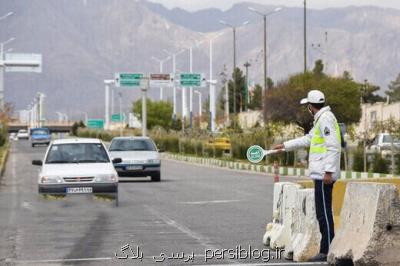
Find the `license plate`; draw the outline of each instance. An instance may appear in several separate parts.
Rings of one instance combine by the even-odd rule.
[[[73,193],[77,194],[82,193],[92,193],[93,191],[92,187],[73,187],[71,188],[67,188],[66,191],[68,193]]]
[[[142,166],[128,166],[127,165],[126,170],[142,170],[143,169]]]

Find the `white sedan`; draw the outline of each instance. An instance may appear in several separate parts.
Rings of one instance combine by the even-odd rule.
[[[33,165],[41,166],[38,181],[38,189],[40,194],[60,195],[73,194],[90,194],[112,196],[115,200],[117,206],[118,204],[118,175],[114,168],[113,163],[121,162],[121,158],[117,158],[111,161],[108,153],[103,143],[98,139],[63,139],[55,140],[49,145],[43,161],[39,160],[32,161]]]
[[[17,138],[18,140],[21,139],[29,139],[29,135],[28,131],[24,129],[20,129],[17,134]]]
[[[117,170],[120,180],[135,177],[145,177],[150,176],[152,181],[157,182],[161,181],[161,173],[160,169],[161,165],[160,155],[158,150],[152,139],[148,137],[116,137],[112,139],[109,150],[111,158],[121,158],[122,162],[118,163],[114,163],[115,169]]]

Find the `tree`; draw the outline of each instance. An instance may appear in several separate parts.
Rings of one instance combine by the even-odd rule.
[[[324,65],[321,59],[320,59],[316,61],[315,64],[313,71],[314,76],[318,79],[322,78],[325,74],[323,73],[324,67]]]
[[[250,99],[249,109],[256,110],[261,110],[262,106],[262,90],[263,88],[258,84],[257,84],[251,94]]]
[[[78,136],[78,129],[80,128],[84,128],[86,127],[83,121],[81,120],[78,122],[74,122],[71,129],[72,135],[77,136]]]
[[[385,98],[381,96],[376,94],[380,89],[380,87],[370,83],[366,80],[365,79],[364,84],[361,85],[361,94],[363,102],[364,103],[373,103],[385,101]]]
[[[157,101],[153,101],[147,98],[147,125],[148,129],[152,129],[155,126],[160,126],[166,129],[170,129],[172,126],[172,122],[173,106],[171,102]],[[140,119],[142,119],[142,100],[140,99],[133,103],[133,111],[136,116]]]
[[[400,73],[399,73],[394,81],[391,81],[389,85],[388,86],[389,90],[384,93],[390,97],[390,101],[397,102],[395,101],[400,101]]]
[[[233,113],[235,109],[234,106],[234,98],[236,98],[236,112],[239,112],[244,106],[244,95],[246,92],[246,79],[241,69],[239,68],[235,68],[234,72],[232,74],[232,79],[228,81],[229,103],[229,113]]]
[[[359,122],[361,116],[360,99],[360,84],[348,79],[342,77],[338,78],[330,77],[319,72],[307,72],[304,74],[297,74],[292,76],[287,80],[282,82],[277,86],[267,92],[266,102],[267,118],[273,121],[279,121],[287,123],[295,123],[301,127],[306,134],[312,127],[313,117],[308,113],[307,109],[299,104],[300,100],[306,96],[309,90],[317,88],[324,92],[328,105],[331,107],[339,122],[348,123],[355,123]]]

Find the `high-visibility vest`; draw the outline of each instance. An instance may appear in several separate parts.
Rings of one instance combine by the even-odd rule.
[[[321,136],[319,128],[319,121],[317,121],[315,128],[314,134],[311,140],[310,151],[309,149],[310,154],[325,154],[327,150],[326,146],[325,145],[325,141],[324,137]],[[335,125],[338,142],[341,143],[341,138],[339,125],[336,120],[335,123]]]

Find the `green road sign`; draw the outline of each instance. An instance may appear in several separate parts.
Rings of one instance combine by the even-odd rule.
[[[144,74],[138,73],[116,73],[115,76],[115,83],[117,87],[140,87],[140,80],[142,79],[143,75]]]
[[[116,114],[112,114],[111,120],[113,121],[111,122],[122,122],[124,120],[125,116],[126,115],[118,113]]]
[[[198,73],[181,73],[180,76],[180,86],[185,87],[200,87],[201,85],[202,79],[202,75]]]
[[[104,120],[102,119],[88,119],[87,123],[87,127],[90,128],[99,129],[103,129],[104,127]]]
[[[252,145],[254,146],[249,147],[247,151],[247,159],[252,163],[258,163],[262,161],[264,156],[264,149],[257,145]]]

